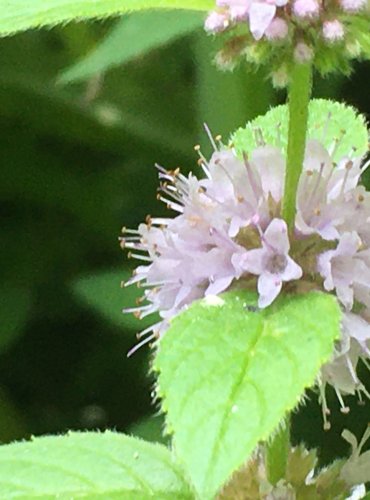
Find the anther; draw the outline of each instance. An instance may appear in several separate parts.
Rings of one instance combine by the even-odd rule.
[[[323,428],[325,431],[329,431],[331,428],[331,423],[329,421],[325,421],[327,422],[324,422]]]
[[[201,148],[200,145],[195,145],[194,148],[194,150],[198,152],[198,150],[199,152]]]

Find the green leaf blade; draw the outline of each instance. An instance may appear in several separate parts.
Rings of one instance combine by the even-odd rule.
[[[356,112],[355,108],[336,102],[323,99],[315,99],[310,101],[307,138],[319,140],[327,149],[331,150],[337,140],[337,144],[333,157],[333,161],[337,162],[343,157],[349,155],[354,148],[357,156],[363,156],[368,150],[368,132],[364,117]],[[256,148],[256,130],[261,130],[264,140],[268,144],[281,147],[284,154],[286,153],[288,133],[288,105],[281,105],[272,109],[264,115],[258,117],[247,124],[245,128],[241,128],[235,132],[232,139],[238,154],[242,155],[243,151],[248,152]]]
[[[207,306],[207,301],[201,301],[195,304],[177,318],[161,341],[154,367],[158,373],[158,393],[163,401],[163,409],[167,414],[167,428],[173,435],[175,451],[183,462],[201,498],[212,498],[227,479],[250,455],[260,440],[267,440],[286,413],[294,408],[300,400],[305,389],[313,385],[321,365],[329,359],[332,353],[334,340],[339,336],[340,313],[338,305],[334,297],[318,293],[281,299],[267,310],[248,312],[245,307],[256,304],[256,295],[250,292],[230,292],[222,296],[223,305]]]
[[[74,432],[64,436],[35,438],[32,442],[16,443],[0,447],[0,497],[5,498],[75,498],[79,497],[136,499],[168,498],[189,499],[193,497],[180,469],[173,462],[170,452],[164,446],[148,443],[139,439],[112,432],[98,433],[78,433]]]
[[[118,15],[133,11],[157,8],[162,9],[181,9],[206,11],[212,8],[215,3],[211,0],[93,0],[32,0],[32,3],[28,0],[0,0],[0,36],[9,35],[19,31],[46,26],[50,26],[74,20],[80,20],[92,18],[100,18],[109,16]]]
[[[98,73],[102,73],[113,67],[127,63],[147,53],[191,32],[202,25],[204,21],[203,16],[197,12],[182,12],[180,16],[178,11],[144,11],[119,20],[112,30],[96,48],[81,61],[64,71],[59,78],[59,83],[65,84],[86,79]]]

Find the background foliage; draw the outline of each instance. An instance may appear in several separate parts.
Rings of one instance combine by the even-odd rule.
[[[0,151],[3,164],[0,185],[1,207],[0,364],[0,440],[5,443],[20,438],[75,429],[111,428],[134,432],[152,440],[160,440],[161,418],[145,420],[157,410],[151,403],[152,378],[148,375],[149,352],[144,348],[128,361],[125,354],[135,342],[134,333],[143,327],[136,319],[120,314],[120,309],[134,303],[136,290],[121,290],[119,284],[130,274],[130,263],[120,249],[117,240],[122,225],[134,227],[149,214],[164,214],[164,209],[155,198],[157,183],[154,161],[168,167],[197,168],[193,145],[200,142],[206,155],[211,151],[202,125],[205,121],[214,133],[228,134],[275,103],[283,101],[284,95],[273,91],[263,74],[250,74],[243,67],[232,74],[217,73],[209,57],[210,50],[216,51],[215,43],[202,32],[200,14],[165,14],[171,18],[171,31],[158,13],[139,13],[102,22],[73,23],[62,27],[20,34],[0,40]],[[361,436],[369,417],[369,403],[347,416],[342,416],[333,397],[332,432],[323,433],[319,406],[313,401],[294,417],[295,440],[304,439],[310,446],[319,446],[322,459],[327,462],[335,453],[346,453],[346,444],[339,438],[343,425]],[[370,64],[358,64],[350,79],[315,80],[314,97],[334,97],[354,105],[370,119],[369,82]]]

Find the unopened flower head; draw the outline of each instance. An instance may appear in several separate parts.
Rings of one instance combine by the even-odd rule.
[[[366,0],[342,0],[338,1],[308,0],[217,0],[214,10],[210,12],[205,22],[205,30],[211,34],[227,33],[224,46],[216,58],[217,63],[226,69],[233,68],[238,61],[245,57],[250,64],[265,64],[274,73],[284,64],[291,65],[294,61],[303,62],[312,61],[318,70],[323,74],[340,69],[341,71],[348,72],[350,68],[349,60],[355,57],[370,57],[369,11],[366,7]],[[311,54],[309,58],[302,56],[302,47],[309,47]],[[351,48],[355,42],[359,50],[355,54]],[[254,57],[249,57],[253,51]]]
[[[159,197],[176,215],[172,218],[150,218],[136,230],[124,230],[121,246],[130,250],[130,256],[142,261],[126,285],[137,283],[144,288],[143,302],[135,308],[125,310],[141,317],[157,312],[161,320],[139,334],[140,342],[134,349],[161,337],[168,327],[170,319],[197,299],[217,295],[235,286],[259,291],[259,308],[268,307],[282,291],[301,293],[314,289],[335,293],[343,309],[343,334],[330,363],[321,371],[321,392],[326,420],[325,384],[332,384],[344,409],[342,394],[367,394],[357,375],[357,367],[360,361],[370,364],[370,214],[370,194],[358,183],[366,165],[353,151],[335,163],[332,157],[338,143],[328,150],[317,140],[308,140],[297,196],[297,213],[294,232],[289,235],[281,210],[285,173],[285,158],[280,147],[265,144],[262,131],[258,131],[259,145],[240,158],[232,148],[213,141],[215,150],[209,162],[200,154],[199,164],[205,175],[200,179],[192,174],[185,176],[179,170],[169,171],[157,165],[161,185]]]

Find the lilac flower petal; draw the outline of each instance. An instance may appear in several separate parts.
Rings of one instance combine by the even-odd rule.
[[[230,285],[234,278],[234,276],[230,275],[232,276],[228,276],[221,278],[216,279],[214,282],[209,285],[205,292],[205,296],[212,295],[217,295],[222,292],[226,290]]]
[[[300,279],[302,277],[303,273],[302,269],[292,258],[288,256],[287,258],[287,262],[285,270],[280,274],[282,281],[287,281]]]
[[[258,288],[259,297],[258,304],[260,308],[264,308],[268,306],[273,302],[280,292],[282,287],[282,281],[277,278],[273,275],[269,273],[265,273],[260,275],[257,286]]]
[[[326,177],[328,176],[333,167],[331,158],[328,152],[324,146],[317,140],[312,139],[307,142],[305,153],[305,157],[303,167],[305,171],[309,171],[316,172],[322,171],[323,176]]]
[[[266,250],[262,248],[250,250],[241,256],[240,256],[238,264],[242,269],[250,273],[257,275],[263,273],[264,269],[264,257],[266,253]]]
[[[272,197],[277,201],[281,201],[284,184],[285,174],[285,160],[281,152],[278,148],[267,145],[265,146],[259,147],[254,150],[251,155],[251,162],[258,171],[261,177],[263,189],[265,193],[271,193]]]
[[[288,235],[287,225],[285,221],[281,219],[273,219],[264,233],[264,237],[267,243],[277,252],[283,254],[287,254],[289,250],[290,246]]]
[[[275,5],[259,2],[253,2],[249,10],[249,18],[250,30],[253,36],[256,40],[260,40],[271,22],[275,15],[276,9]]]

